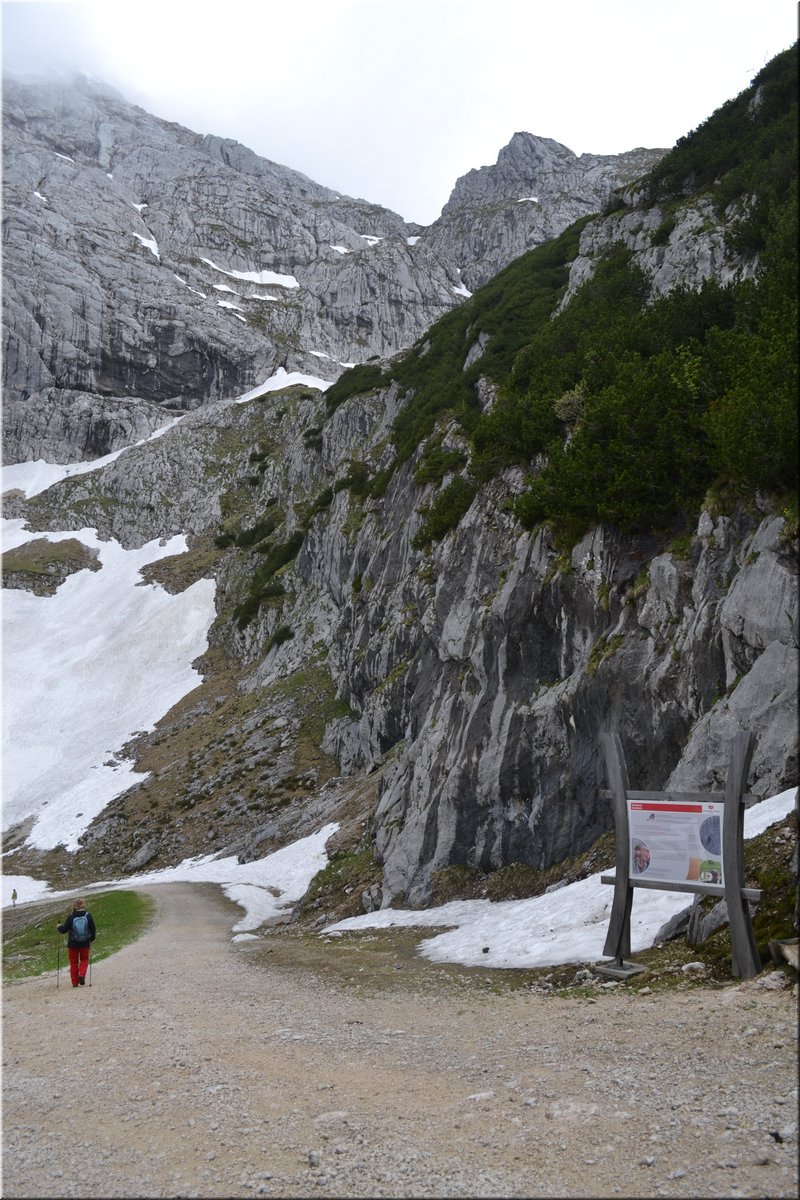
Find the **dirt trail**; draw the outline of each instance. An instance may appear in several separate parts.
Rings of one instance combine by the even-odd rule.
[[[720,990],[635,995],[622,988],[591,998],[392,990],[376,997],[334,983],[323,963],[337,948],[320,944],[320,969],[258,965],[247,946],[231,944],[232,906],[211,886],[170,885],[149,889],[158,899],[159,921],[139,942],[96,966],[92,988],[56,987],[53,975],[6,985],[4,993],[4,1197],[466,1196],[549,1196],[787,1197],[796,1195],[796,1002],[789,991],[766,991],[755,982]]]

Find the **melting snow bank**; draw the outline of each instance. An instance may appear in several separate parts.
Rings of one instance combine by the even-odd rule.
[[[0,468],[0,492],[19,490],[29,500],[65,478],[91,473],[108,465],[130,450],[157,439],[184,419],[180,416],[169,420],[147,437],[127,447],[123,447],[97,459],[68,464],[51,464],[42,459],[11,464]],[[294,371],[288,372],[281,366],[275,374],[246,393],[225,403],[244,403],[268,393],[297,384],[323,391],[330,387],[333,381]],[[218,301],[219,306],[231,308],[239,307],[223,301]],[[345,368],[357,365],[353,363],[340,363]],[[257,298],[267,300],[275,297],[262,296]]]
[[[301,385],[324,391],[332,385],[332,381],[294,371],[289,373],[281,366],[277,372],[266,380],[238,398],[235,403],[244,403],[257,398],[265,394],[295,385]]]
[[[338,823],[330,823],[314,834],[299,840],[257,861],[241,864],[235,856],[216,858],[211,855],[189,859],[175,867],[141,874],[122,879],[88,885],[84,891],[130,888],[143,885],[179,882],[200,883],[218,883],[226,895],[245,910],[245,916],[233,926],[234,940],[244,940],[254,935],[247,932],[282,914],[303,896],[315,874],[327,865],[326,842],[339,828]],[[16,887],[19,903],[45,898],[49,900],[72,894],[68,892],[53,892],[45,882],[26,876],[16,876],[3,872],[3,907],[11,904],[11,891]]]
[[[130,446],[119,449],[97,459],[69,464],[51,464],[43,460],[29,461],[3,466],[0,474],[2,493],[12,490],[21,490],[27,499],[34,497],[65,478],[89,473],[102,468],[113,462],[129,449],[139,446],[157,439],[182,420],[181,416],[169,420],[147,437]]]
[[[247,271],[228,270],[219,266],[207,258],[200,259],[217,271],[229,277],[259,285],[266,285],[279,286],[291,289],[299,288],[299,283],[293,275],[277,273],[271,270]]]
[[[101,541],[94,529],[66,532],[31,533],[17,520],[3,523],[5,550],[35,538],[56,542],[73,537],[96,552],[101,570],[81,570],[69,576],[52,596],[37,596],[23,590],[7,590],[3,600],[4,698],[3,747],[3,825],[5,830],[34,817],[27,843],[43,851],[61,845],[76,851],[80,835],[111,800],[147,776],[134,774],[132,764],[116,757],[135,732],[153,729],[160,718],[202,680],[191,664],[207,647],[207,633],[215,617],[215,581],[201,579],[181,593],[171,595],[159,585],[142,583],[141,568],[161,558],[187,552],[186,539],[181,535],[127,552],[115,540]]]
[[[431,961],[500,968],[533,968],[575,962],[593,962],[602,959],[614,888],[600,883],[600,873],[541,896],[518,901],[496,902],[485,900],[457,901],[432,909],[417,911],[386,909],[350,918],[325,927],[321,936],[345,930],[398,926],[417,927],[456,927],[422,942],[417,951]],[[632,952],[649,948],[662,925],[692,901],[687,894],[636,889],[634,897],[631,924]],[[794,807],[797,789],[792,788],[748,809],[745,814],[744,838],[754,837],[785,817]]]

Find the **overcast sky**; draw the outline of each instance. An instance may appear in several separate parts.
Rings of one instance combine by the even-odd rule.
[[[234,138],[268,158],[300,170],[321,184],[389,207],[408,219],[427,225],[438,216],[457,178],[470,169],[491,164],[517,130],[554,138],[578,153],[612,154],[639,146],[668,147],[744,88],[763,65],[797,39],[796,0],[448,0],[135,0],[101,0],[85,3],[2,0],[4,68],[27,74],[58,66],[99,76],[149,112],[199,131]]]

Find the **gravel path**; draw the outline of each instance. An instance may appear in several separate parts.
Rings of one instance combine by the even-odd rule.
[[[158,898],[159,922],[145,938],[95,967],[92,988],[56,987],[54,975],[8,984],[4,992],[4,1197],[320,1197],[605,1197],[795,1197],[797,1190],[796,1000],[789,991],[767,991],[755,981],[724,989],[639,995],[620,987],[591,998],[391,990],[375,997],[334,984],[323,963],[337,948],[320,944],[320,969],[258,966],[247,946],[230,944],[231,907],[212,887],[172,885],[149,889]]]

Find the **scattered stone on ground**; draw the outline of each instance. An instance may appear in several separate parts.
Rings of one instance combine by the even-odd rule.
[[[156,888],[160,921],[142,939],[94,968],[91,988],[74,989],[53,974],[8,984],[5,989],[3,1087],[4,1197],[430,1197],[795,1196],[797,1192],[796,996],[788,986],[773,990],[757,980],[727,987],[655,992],[622,986],[575,997],[451,986],[432,964],[425,990],[409,984],[412,972],[397,971],[383,991],[369,988],[369,964],[350,981],[330,969],[338,947],[320,939],[318,955],[293,964],[285,946],[270,957],[266,938],[232,945],[230,931],[236,909],[211,886],[169,885]]]

